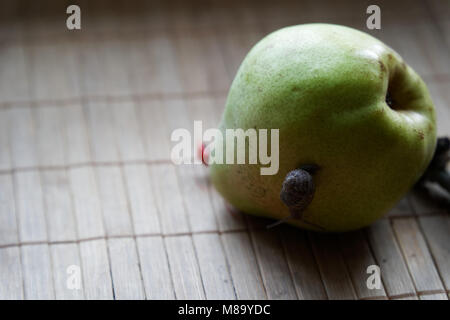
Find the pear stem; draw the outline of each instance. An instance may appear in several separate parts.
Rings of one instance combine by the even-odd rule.
[[[446,192],[450,192],[450,174],[446,171],[440,171],[439,174],[438,172],[434,178],[434,181],[441,185],[441,187],[442,187],[448,191]]]
[[[439,199],[435,199],[435,201],[445,203],[446,208],[450,208],[450,175],[447,169],[447,164],[450,158],[449,154],[450,146],[450,139],[447,137],[441,137],[437,139],[437,143],[434,155],[427,169],[423,175],[419,180],[416,186],[423,193],[432,198],[437,196],[437,194],[432,194],[427,186],[427,182],[433,182],[438,184],[448,193],[440,196],[439,195]]]

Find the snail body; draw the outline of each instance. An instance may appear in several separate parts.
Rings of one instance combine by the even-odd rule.
[[[285,176],[280,194],[280,198],[289,209],[293,219],[301,219],[304,211],[313,199],[315,191],[315,186],[312,174],[312,170],[306,167],[302,167],[291,171]]]

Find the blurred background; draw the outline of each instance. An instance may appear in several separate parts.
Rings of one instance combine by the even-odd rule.
[[[218,123],[230,84],[242,60],[253,45],[267,34],[285,26],[313,22],[326,22],[346,25],[369,33],[391,46],[422,76],[429,88],[437,109],[438,135],[450,135],[450,70],[449,57],[450,35],[450,8],[448,0],[405,1],[286,1],[24,1],[2,0],[0,4],[0,299],[183,299],[448,299],[450,284],[449,219],[445,209],[413,192],[409,193],[386,217],[367,229],[341,235],[320,235],[282,226],[266,231],[268,220],[252,218],[229,210],[208,182],[207,169],[199,166],[174,166],[170,160],[170,133],[178,127],[191,128],[194,120],[204,120],[204,128],[214,127]],[[371,291],[366,285],[367,267],[373,264],[381,266],[382,287]],[[68,30],[66,7],[76,3],[81,9],[81,30]],[[381,8],[381,30],[368,30],[366,9],[373,3]],[[80,276],[80,289],[67,286],[67,280],[70,275]]]

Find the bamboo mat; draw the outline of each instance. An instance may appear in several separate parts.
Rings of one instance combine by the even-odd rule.
[[[269,32],[286,25],[310,22],[334,22],[365,30],[367,1],[315,1],[276,2],[208,1],[155,1],[79,2],[82,13],[82,31],[68,31],[65,27],[67,1],[1,1],[0,8],[0,299],[379,299],[448,299],[450,287],[449,213],[411,192],[388,215],[367,229],[339,235],[320,235],[282,226],[266,231],[268,220],[253,218],[230,212],[208,181],[207,169],[200,166],[174,166],[170,160],[170,132],[179,127],[191,128],[194,120],[204,120],[204,127],[214,127],[219,119],[230,83],[241,61],[253,44]],[[382,11],[382,29],[369,32],[393,47],[422,75],[429,87],[437,108],[439,135],[450,135],[450,67],[449,63],[450,13],[443,0],[427,1],[377,1]],[[382,289],[368,290],[366,268],[373,263],[381,267]],[[73,291],[67,287],[67,268],[72,265],[81,267],[82,289]]]

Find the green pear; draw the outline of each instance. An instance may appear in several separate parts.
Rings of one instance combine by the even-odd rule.
[[[435,110],[426,85],[413,69],[392,49],[372,36],[349,27],[327,24],[305,24],[281,29],[266,36],[251,49],[239,69],[230,89],[219,129],[225,135],[225,129],[279,129],[279,171],[273,175],[262,175],[260,169],[265,166],[260,162],[256,164],[211,164],[211,180],[216,189],[231,205],[246,213],[278,219],[286,219],[287,223],[310,230],[340,232],[357,229],[368,225],[384,215],[413,185],[425,170],[432,157],[436,143]]]

